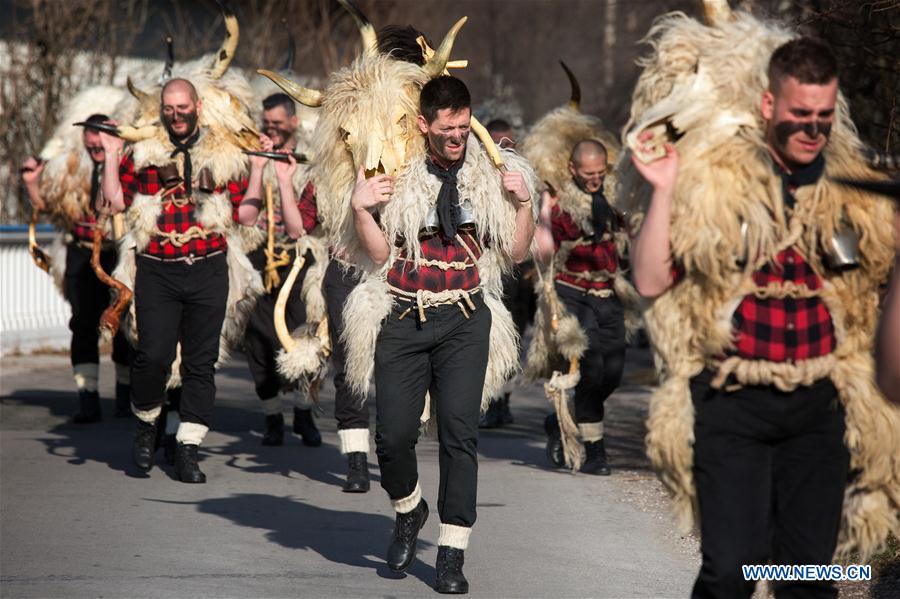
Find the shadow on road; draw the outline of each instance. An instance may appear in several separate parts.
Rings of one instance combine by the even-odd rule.
[[[434,567],[416,558],[405,574],[396,575],[387,568],[384,558],[394,522],[392,518],[383,515],[351,511],[333,510],[309,504],[297,498],[258,494],[238,494],[228,497],[208,499],[195,502],[160,501],[166,503],[196,506],[199,512],[218,516],[241,526],[265,531],[266,539],[288,549],[307,550],[315,552],[328,561],[358,568],[369,568],[382,578],[399,578],[410,575],[429,585],[433,584],[435,573]],[[419,551],[429,548],[433,544],[419,539]],[[430,520],[437,516],[432,514]]]

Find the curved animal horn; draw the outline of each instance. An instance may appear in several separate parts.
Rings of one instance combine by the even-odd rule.
[[[235,15],[224,0],[219,0],[218,3],[222,11],[226,29],[226,34],[222,44],[216,55],[212,66],[210,70],[210,77],[215,80],[219,78],[225,73],[234,57],[239,39],[239,28],[237,19]]]
[[[733,14],[729,5],[728,0],[703,0],[703,6],[704,19],[707,25],[712,26],[731,20],[733,18]]]
[[[457,21],[449,31],[439,47],[423,67],[430,78],[434,78],[443,74],[448,63],[455,39],[459,31],[467,20],[466,15]]]
[[[159,81],[160,85],[164,84],[167,80],[171,78],[174,61],[173,37],[168,33],[166,37],[167,54],[163,72],[160,76]]]
[[[287,301],[298,276],[305,263],[305,256],[298,250],[290,271],[284,283],[279,291],[274,308],[274,324],[277,336],[281,344],[287,352],[291,352],[298,342],[291,336],[287,326],[285,314]]]
[[[307,106],[315,108],[322,105],[323,95],[321,91],[304,87],[274,72],[264,69],[258,69],[257,72],[271,80],[280,87],[295,100]]]
[[[374,27],[368,19],[355,3],[350,0],[337,0],[347,11],[352,17],[356,23],[359,29],[362,41],[363,53],[370,56],[377,54],[378,50],[378,45],[377,36]]]
[[[574,74],[564,62],[561,59],[559,62],[569,79],[571,90],[570,102],[567,104],[576,111],[580,110],[581,94],[580,86],[577,79]]]
[[[134,98],[135,98],[142,104],[151,101],[153,95],[140,89],[136,86],[129,76],[126,79],[126,85],[128,90]]]
[[[281,69],[282,72],[289,72],[293,71],[295,55],[295,43],[293,35],[289,27],[288,26],[286,18],[282,18],[282,23],[287,33],[288,39],[288,49],[284,64]]]
[[[154,137],[158,131],[158,127],[151,125],[138,128],[130,126],[117,126],[117,135],[126,141],[133,142],[137,142]]]
[[[500,151],[487,130],[473,114],[470,120],[470,127],[472,131],[480,140],[493,163],[501,171],[505,170],[505,164],[500,154]]]
[[[106,273],[100,261],[100,255],[102,236],[98,233],[104,228],[109,217],[109,213],[104,211],[97,217],[96,232],[92,245],[92,250],[90,263],[98,279],[104,284],[117,291],[116,299],[113,304],[107,307],[101,315],[99,327],[105,339],[112,339],[118,330],[122,315],[133,297],[133,291],[118,280]]]

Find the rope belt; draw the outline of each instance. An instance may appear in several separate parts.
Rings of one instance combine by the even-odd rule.
[[[161,238],[161,244],[169,243],[176,247],[181,247],[193,239],[207,239],[209,232],[199,226],[195,225],[182,232],[173,231],[165,232],[161,231],[157,226],[152,234]]]
[[[614,278],[616,274],[607,270],[589,271],[572,271],[562,268],[557,271],[560,274],[564,274],[573,278],[593,282],[607,282]]]
[[[191,266],[196,262],[204,260],[225,253],[225,250],[217,250],[206,254],[198,256],[192,254],[187,256],[183,256],[175,258],[163,258],[147,253],[141,253],[140,256],[146,258],[156,261],[168,263],[179,262],[184,262]]]
[[[577,290],[590,295],[602,298],[608,298],[614,296],[614,290],[609,288],[598,289],[586,288],[558,279],[554,283]]]
[[[467,262],[462,262],[456,261],[450,262],[421,258],[416,261],[407,257],[402,260],[409,263],[415,263],[421,267],[433,267],[438,268],[444,271],[452,270],[461,271],[475,267],[475,264],[471,264]]]
[[[467,319],[470,318],[470,312],[475,312],[476,306],[470,297],[480,292],[480,287],[472,290],[453,289],[435,292],[420,289],[415,292],[409,292],[389,285],[390,292],[402,301],[414,303],[402,313],[398,319],[402,319],[410,313],[413,309],[417,309],[420,322],[426,322],[425,309],[445,305],[456,305]]]

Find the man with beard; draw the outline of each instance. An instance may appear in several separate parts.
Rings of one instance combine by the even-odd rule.
[[[828,141],[835,121],[838,86],[836,58],[825,42],[801,37],[779,47],[769,60],[768,85],[761,102],[769,174],[779,185],[757,184],[765,191],[742,188],[749,194],[742,207],[749,216],[753,205],[773,212],[765,227],[779,239],[773,250],[763,245],[739,260],[752,264],[750,281],[733,290],[739,295],[731,316],[732,341],[722,356],[706,356],[706,367],[689,381],[693,405],[693,471],[699,510],[703,562],[693,590],[693,597],[750,597],[756,583],[743,577],[740,564],[830,564],[835,551],[848,477],[849,454],[845,443],[845,411],[836,389],[847,375],[830,377],[838,368],[835,349],[863,323],[848,321],[826,293],[845,271],[830,265],[821,242],[809,246],[806,232],[822,225],[808,208],[816,202],[835,202],[836,196],[822,193]],[[636,287],[642,295],[654,298],[696,284],[697,274],[672,257],[677,222],[672,208],[681,171],[675,146],[667,143],[664,156],[648,164],[635,160],[635,166],[653,187],[653,197],[634,249]],[[838,594],[831,581],[775,581],[775,596],[834,597]],[[646,132],[639,139],[645,146],[650,137]],[[767,373],[782,373],[769,383]],[[771,200],[764,196],[777,188],[778,192]],[[857,285],[866,273],[858,271]],[[820,215],[827,210],[816,203]],[[713,331],[699,331],[707,338]]]
[[[123,156],[123,140],[105,134],[101,136],[106,155],[103,183],[104,197],[114,213],[128,209],[137,245],[134,305],[139,340],[132,365],[132,404],[138,422],[132,454],[135,465],[144,472],[152,468],[157,428],[167,382],[179,342],[182,386],[175,466],[177,479],[187,483],[204,483],[207,477],[198,467],[198,450],[211,422],[215,393],[214,371],[229,293],[229,268],[225,232],[229,230],[246,187],[240,162],[227,163],[230,180],[215,183],[225,164],[214,150],[221,142],[214,131],[197,126],[203,106],[194,86],[185,79],[170,79],[161,90],[160,116],[165,128],[150,140],[138,142]]]
[[[568,166],[571,177],[584,199],[566,197],[566,202],[560,204],[560,196],[543,192],[539,224],[535,237],[541,258],[545,260],[556,254],[558,262],[554,279],[555,291],[569,313],[575,317],[587,338],[587,348],[580,361],[580,378],[575,388],[574,402],[576,423],[585,446],[585,459],[580,471],[601,476],[610,474],[604,442],[604,402],[620,383],[624,367],[625,347],[625,324],[623,306],[612,287],[620,267],[614,235],[622,229],[623,224],[603,195],[603,185],[608,166],[606,148],[597,140],[582,140],[572,150]],[[548,434],[548,456],[561,456],[561,439],[555,417],[551,414],[545,427]]]
[[[478,259],[489,252],[508,252],[506,258],[518,262],[527,255],[534,226],[530,192],[522,171],[512,168],[498,176],[480,146],[469,147],[471,101],[467,87],[458,79],[444,75],[427,82],[420,94],[419,128],[426,141],[426,151],[398,181],[411,187],[397,187],[389,175],[375,175],[367,180],[361,167],[351,199],[355,230],[367,256],[384,272],[384,287],[392,299],[390,313],[380,324],[374,355],[374,376],[377,392],[376,451],[381,471],[381,485],[388,492],[397,516],[386,562],[394,572],[404,571],[414,558],[418,533],[429,516],[419,483],[415,447],[426,394],[430,394],[438,428],[440,480],[438,507],[440,515],[436,591],[444,593],[466,593],[469,585],[462,573],[464,554],[476,515],[478,417],[485,383],[493,317],[500,321],[502,304],[488,309],[480,269],[489,267]],[[401,214],[421,213],[425,220],[398,227]],[[502,213],[502,222],[488,220]],[[364,291],[369,282],[363,282],[356,291]]]
[[[72,332],[70,354],[74,378],[79,395],[80,411],[73,416],[73,422],[78,424],[95,422],[101,419],[100,399],[98,390],[99,368],[99,319],[109,303],[109,290],[97,277],[90,265],[94,235],[102,235],[104,239],[100,255],[100,263],[109,272],[117,262],[116,252],[112,241],[106,239],[106,233],[96,229],[97,220],[94,206],[100,195],[100,182],[105,156],[99,133],[86,127],[82,136],[84,150],[90,158],[90,185],[78,184],[79,189],[89,188],[89,196],[74,209],[78,215],[74,222],[67,214],[65,203],[72,201],[67,197],[58,197],[52,192],[61,190],[62,186],[42,185],[41,177],[45,164],[31,157],[22,165],[22,178],[33,207],[40,211],[50,210],[62,220],[68,229],[63,290],[72,310],[69,327]],[[118,333],[113,340],[112,356],[116,374],[115,417],[126,417],[130,415],[130,392],[129,347],[122,333]],[[107,115],[95,114],[85,120],[89,123],[102,123],[108,120]],[[67,153],[55,158],[59,160],[71,161],[71,155]],[[64,176],[70,176],[70,169],[66,167]]]
[[[284,418],[282,411],[282,394],[295,396],[293,429],[308,447],[321,446],[321,437],[313,419],[311,398],[297,390],[289,391],[288,385],[277,372],[276,357],[280,345],[275,329],[273,315],[276,300],[293,262],[296,251],[292,241],[317,227],[317,214],[312,184],[307,182],[306,170],[300,171],[293,155],[298,121],[293,100],[284,93],[276,93],[263,100],[263,132],[260,138],[261,150],[287,153],[287,161],[251,155],[248,188],[238,212],[238,219],[241,224],[267,230],[269,222],[259,216],[267,211],[262,199],[268,192],[264,188],[276,188],[280,199],[274,211],[275,240],[274,245],[275,255],[267,258],[268,249],[265,243],[247,255],[257,271],[265,272],[268,260],[279,261],[275,273],[266,275],[274,278],[266,286],[267,294],[259,298],[248,322],[244,347],[258,397],[262,402],[265,424],[262,445],[279,446],[283,444]],[[305,308],[302,296],[302,275],[291,290],[286,309],[286,321],[290,331],[305,322]],[[305,267],[307,272],[313,258],[307,252]]]

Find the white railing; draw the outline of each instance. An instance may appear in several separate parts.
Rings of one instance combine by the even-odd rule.
[[[0,356],[15,352],[26,352],[38,349],[64,349],[68,347],[70,335],[68,328],[68,322],[71,314],[70,307],[57,290],[50,275],[39,269],[33,262],[28,251],[26,234],[19,231],[15,232],[3,231],[0,235]],[[42,232],[37,236],[41,245],[47,248],[58,233]]]

